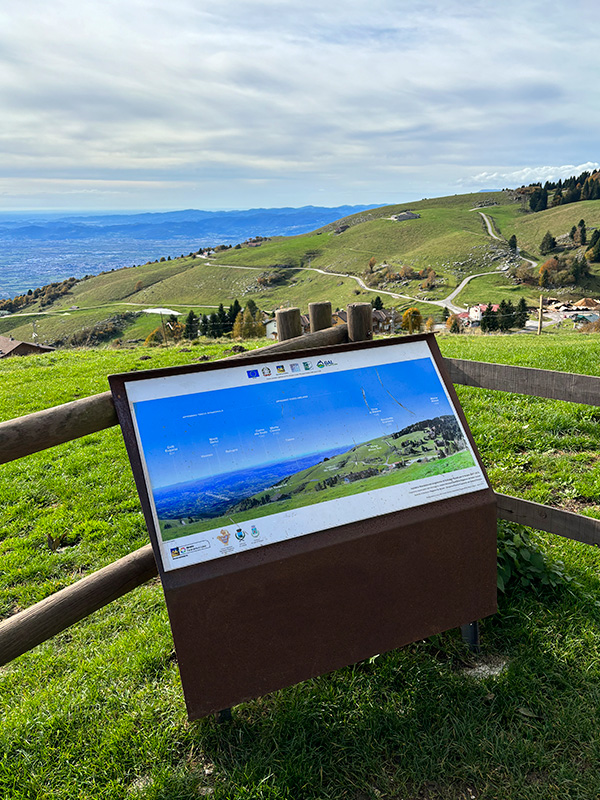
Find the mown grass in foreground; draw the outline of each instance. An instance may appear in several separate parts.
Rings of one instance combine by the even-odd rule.
[[[598,554],[595,549],[547,535],[537,537],[552,559],[561,558],[578,585],[524,592],[512,590],[500,599],[500,613],[481,625],[486,658],[498,657],[507,664],[497,676],[476,680],[461,669],[472,661],[456,630],[237,707],[231,724],[217,725],[213,719],[187,723],[160,585],[153,581],[0,670],[0,796],[12,799],[141,798],[172,800],[208,796],[216,798],[338,799],[393,798],[434,800],[595,798],[599,792],[600,652]],[[29,603],[144,542],[146,538],[122,445],[115,429],[5,466],[0,474],[2,614]],[[497,466],[524,454],[549,450],[547,435],[574,457],[597,446],[596,420],[582,407],[460,388],[464,408],[494,480]],[[105,373],[197,357],[193,354],[151,350],[152,361],[138,361],[141,351],[56,354],[51,362],[25,359],[2,362],[2,418],[105,389]],[[445,355],[586,372],[598,372],[598,343],[594,337],[447,337],[440,342]],[[43,534],[58,527],[58,519],[79,532],[79,541],[55,553],[49,553]],[[554,485],[553,470],[531,483]]]

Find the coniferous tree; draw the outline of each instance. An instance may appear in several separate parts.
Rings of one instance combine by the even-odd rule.
[[[254,337],[255,325],[255,321],[252,313],[247,306],[243,313],[242,324],[242,338],[245,339]]]
[[[482,333],[487,333],[489,330],[488,324],[487,307],[481,312],[480,326]]]
[[[263,338],[266,334],[266,329],[261,317],[261,313],[260,310],[257,310],[254,316],[254,321],[253,336],[256,338]]]
[[[239,313],[242,309],[241,305],[236,298],[234,302],[229,308],[228,313],[228,323],[231,327],[230,326],[230,330],[232,329],[235,322]]]
[[[515,316],[515,327],[520,328],[524,328],[527,321],[529,315],[527,305],[524,297],[521,297],[517,305]]]
[[[482,330],[483,328],[483,321],[485,317],[485,330],[490,332],[494,331],[498,329],[498,314],[494,311],[491,303],[488,303],[482,314]]]
[[[516,251],[517,249],[517,240],[516,235],[513,234],[508,240],[508,244],[511,250]]]
[[[508,321],[506,305],[506,300],[502,299],[499,305],[498,314],[498,327],[500,331],[505,332],[509,329],[508,325]]]
[[[373,305],[372,303],[374,309],[379,310],[383,309],[384,307],[383,301],[381,300],[380,296],[377,296],[373,302]]]
[[[200,335],[205,336],[205,337],[209,335],[209,327],[210,325],[208,316],[205,314],[203,314],[200,323],[199,331],[200,329]]]
[[[547,209],[548,192],[546,188],[537,187],[532,194],[530,198],[530,208],[533,212],[537,212],[545,210]]]
[[[239,311],[233,326],[233,337],[237,339],[242,339],[243,311]]]
[[[208,336],[214,338],[218,338],[222,333],[218,315],[213,312],[209,318],[208,332]]]
[[[510,299],[506,301],[506,323],[507,327],[506,330],[510,330],[516,326],[516,310],[511,300]]]
[[[258,309],[257,305],[253,299],[249,299],[247,302],[245,311],[246,310],[248,310],[252,316],[253,317]]]
[[[556,241],[549,230],[544,236],[540,245],[540,252],[542,255],[546,255],[556,248]]]
[[[199,326],[199,319],[192,309],[187,316],[185,321],[184,332],[184,338],[189,340],[197,338],[198,334]]]
[[[597,228],[592,234],[588,247],[588,250],[594,247],[597,242],[600,238],[600,228]]]
[[[228,326],[229,321],[228,318],[227,313],[224,309],[223,303],[221,303],[218,308],[217,315],[219,323],[220,335],[222,335],[230,330]]]
[[[585,222],[582,218],[578,224],[579,240],[582,246],[586,244],[587,234]]]

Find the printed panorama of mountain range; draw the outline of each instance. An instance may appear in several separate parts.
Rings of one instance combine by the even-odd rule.
[[[456,418],[451,415],[444,415],[415,423],[400,430],[356,445],[342,453],[331,457],[315,454],[315,463],[265,486],[261,489],[245,496],[241,481],[237,498],[235,486],[228,486],[229,504],[216,504],[203,493],[198,493],[192,501],[190,494],[191,484],[184,493],[178,486],[168,487],[169,492],[156,499],[163,541],[229,524],[242,522],[301,507],[470,467],[474,462]]]

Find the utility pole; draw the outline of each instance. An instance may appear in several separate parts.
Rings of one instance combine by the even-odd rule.
[[[167,333],[166,332],[164,320],[162,312],[160,314],[162,330],[163,332],[163,339],[166,346],[168,347]]]
[[[543,295],[540,295],[539,311],[538,318],[538,326],[537,335],[541,335],[542,331],[542,325],[543,303]]]

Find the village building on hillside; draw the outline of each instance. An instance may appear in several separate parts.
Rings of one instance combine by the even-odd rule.
[[[372,315],[373,321],[373,331],[379,333],[388,333],[392,332],[392,327],[394,314],[392,312],[381,309],[373,309]]]
[[[600,300],[587,297],[574,302],[562,301],[555,300],[548,303],[547,308],[561,315],[561,319],[570,319],[576,322],[596,322],[600,314]]]
[[[487,310],[487,304],[478,304],[473,306],[469,307],[467,315],[468,319],[471,324],[480,324],[483,313]],[[497,312],[499,308],[499,304],[492,304],[491,307],[493,312]]]
[[[600,309],[600,301],[589,297],[585,297],[573,303],[573,307],[579,309],[584,309],[596,311],[596,310]]]
[[[408,210],[397,213],[396,215],[392,215],[391,219],[395,221],[402,221],[406,220],[419,219],[421,215],[417,213]]]
[[[20,356],[32,354],[39,354],[54,351],[55,348],[48,346],[16,340],[12,337],[8,337],[0,336],[0,358],[12,356]]]

